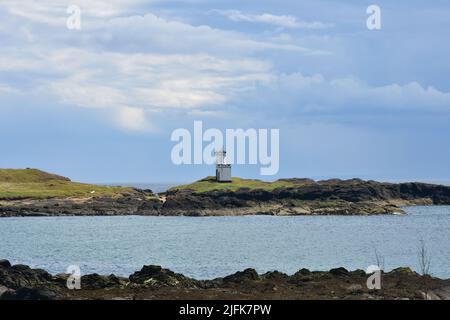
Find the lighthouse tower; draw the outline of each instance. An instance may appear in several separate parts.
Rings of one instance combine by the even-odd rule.
[[[215,152],[216,158],[216,181],[219,182],[231,182],[231,165],[227,163],[226,155],[226,151],[222,150],[218,150],[220,151]]]

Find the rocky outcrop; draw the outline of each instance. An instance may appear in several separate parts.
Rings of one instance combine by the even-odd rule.
[[[207,280],[196,280],[156,265],[147,265],[127,278],[118,277],[114,275],[105,276],[96,274],[83,275],[81,279],[81,290],[69,290],[66,286],[67,274],[51,275],[44,270],[34,269],[24,265],[11,265],[7,260],[0,260],[0,300],[44,300],[67,299],[207,299],[369,299],[450,299],[450,279],[446,280],[420,275],[409,268],[398,268],[382,274],[382,290],[371,290],[367,288],[366,282],[369,275],[362,270],[349,271],[344,268],[335,268],[328,271],[311,271],[307,269],[301,269],[291,276],[277,271],[273,271],[260,275],[253,269],[247,269],[222,278]]]
[[[19,264],[17,265],[11,265],[9,261],[5,260],[0,260],[0,299],[8,299],[19,300],[23,299],[38,300],[43,300],[56,299],[61,297],[62,288],[54,282],[52,275],[41,269],[33,269],[28,266]]]
[[[5,200],[0,201],[0,217],[17,216],[62,216],[67,215],[74,216],[99,215],[97,216],[112,215],[158,215],[162,205],[162,201],[154,194],[149,190],[140,190],[136,189],[134,193],[130,194],[125,194],[112,197],[70,198],[31,199]]]
[[[175,190],[166,193],[167,199],[162,208],[161,215],[189,215],[193,216],[212,215],[233,215],[254,214],[277,215],[366,215],[403,213],[401,206],[418,204],[427,205],[433,204],[437,205],[450,204],[450,187],[421,183],[383,183],[372,181],[364,181],[359,179],[343,180],[334,179],[332,180],[316,181],[305,179],[288,179],[295,186],[277,188],[273,190],[251,189],[240,189],[236,191],[222,190],[217,190],[205,192],[196,192],[189,190]]]
[[[173,287],[194,288],[198,286],[197,281],[179,274],[167,269],[163,269],[162,267],[153,265],[145,265],[141,270],[136,272],[129,277],[130,283],[135,284],[141,285],[145,287],[159,288],[162,287]]]
[[[4,286],[10,289],[17,289],[23,287],[34,287],[43,284],[47,283],[52,280],[52,276],[44,270],[38,269],[31,269],[30,267],[20,264],[11,266],[11,265],[7,260],[3,260],[0,264],[0,285]]]
[[[85,275],[81,277],[81,282],[85,289],[103,289],[108,288],[119,287],[128,284],[128,279],[115,276],[114,274],[107,276],[99,275],[95,273],[93,274]]]
[[[398,214],[404,213],[401,207],[408,205],[450,205],[450,187],[423,183],[383,183],[358,179],[313,181],[308,179],[286,179],[278,181],[280,186],[287,182],[286,187],[279,187],[272,190],[240,188],[234,191],[223,189],[200,192],[187,189],[173,189],[159,196],[148,190],[137,190],[133,193],[112,197],[93,197],[85,199],[68,198],[4,200],[0,202],[0,217],[11,216],[108,215],[165,215],[204,216],[227,215],[365,215]]]
[[[258,274],[254,269],[249,268],[245,270],[240,272],[236,272],[235,274],[224,277],[223,280],[225,283],[229,282],[238,283],[242,283],[240,284],[250,281],[255,281],[260,279],[259,275]]]

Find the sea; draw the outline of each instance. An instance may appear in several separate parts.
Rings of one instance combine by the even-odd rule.
[[[377,264],[377,254],[381,259],[385,270],[407,265],[420,273],[419,251],[423,245],[430,260],[430,272],[433,276],[450,279],[450,206],[417,206],[405,208],[407,215],[359,216],[282,216],[194,217],[99,216],[91,217],[24,217],[0,218],[0,259],[7,259],[16,264],[25,264],[46,270],[53,274],[66,272],[68,267],[74,265],[79,266],[82,274],[94,273],[127,276],[147,265],[158,265],[198,279],[210,279],[227,275],[248,268],[254,268],[260,273],[277,270],[291,275],[303,267],[312,270],[327,270],[338,267],[366,270],[369,266]]]

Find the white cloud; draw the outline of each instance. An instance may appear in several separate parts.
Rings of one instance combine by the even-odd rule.
[[[20,91],[13,87],[9,86],[10,85],[0,83],[0,95],[3,94],[19,94],[20,92]]]
[[[213,10],[213,12],[220,14],[228,18],[233,21],[238,22],[263,23],[285,28],[291,28],[314,29],[321,29],[330,28],[335,25],[318,21],[308,22],[299,20],[297,17],[290,15],[275,15],[267,13],[259,14],[245,14],[238,10]]]
[[[269,64],[256,60],[244,60],[220,59],[206,54],[190,55],[134,54],[114,53],[95,53],[72,48],[58,51],[48,55],[48,64],[56,66],[66,76],[62,79],[50,80],[52,90],[67,103],[83,106],[101,107],[131,105],[156,110],[171,108],[192,109],[224,103],[232,96],[241,92],[251,90],[256,82],[263,82],[269,79],[268,73],[271,67]]]
[[[157,126],[148,116],[179,114],[183,115],[216,116],[224,115],[230,106],[239,106],[242,110],[260,107],[279,115],[287,114],[294,120],[297,112],[330,112],[353,107],[377,109],[382,108],[417,108],[440,111],[447,110],[450,103],[449,93],[441,92],[433,88],[425,88],[414,82],[404,85],[370,86],[355,78],[329,79],[321,75],[305,76],[299,73],[278,74],[270,61],[265,61],[261,52],[268,50],[281,50],[287,53],[322,54],[317,50],[298,46],[289,35],[283,34],[277,39],[257,39],[239,32],[218,29],[203,25],[198,26],[162,18],[150,13],[141,16],[121,14],[130,11],[129,3],[121,1],[94,1],[81,32],[72,32],[60,26],[58,6],[46,6],[58,2],[46,0],[42,2],[28,1],[4,1],[0,8],[8,8],[7,27],[0,27],[2,39],[0,66],[1,95],[24,93],[51,95],[55,103],[88,108],[102,108],[110,112],[115,123],[128,130],[146,130]],[[319,24],[305,25],[294,16],[248,15],[234,13],[234,20],[267,23],[288,28],[319,28]],[[81,6],[91,6],[87,1],[79,2]],[[29,2],[36,13],[24,5]],[[10,74],[15,81],[7,82]],[[111,11],[103,11],[107,6]]]
[[[355,113],[368,112],[382,114],[388,111],[399,111],[407,113],[416,111],[431,112],[450,112],[450,93],[440,91],[432,87],[424,87],[415,81],[403,85],[397,84],[392,84],[380,86],[371,86],[359,79],[353,77],[329,79],[320,74],[305,76],[300,73],[275,75],[255,91],[244,97],[246,101],[261,108],[270,109],[276,106],[276,114],[289,114],[293,117],[300,117],[306,114],[314,115],[343,113],[349,116],[348,111]]]
[[[213,113],[215,107],[225,103],[239,94],[253,89],[257,83],[268,81],[271,64],[248,56],[257,51],[272,49],[281,50],[292,50],[309,54],[311,50],[290,44],[279,44],[263,41],[257,41],[237,32],[215,29],[208,26],[193,26],[185,23],[163,19],[151,14],[140,16],[116,17],[104,19],[93,19],[83,22],[83,30],[77,33],[52,24],[58,7],[46,8],[52,1],[35,4],[36,12],[51,20],[47,20],[28,15],[34,10],[28,11],[26,7],[9,1],[1,4],[9,9],[10,30],[22,24],[24,20],[31,22],[30,28],[17,34],[0,49],[0,70],[26,78],[26,83],[15,83],[16,89],[28,92],[51,94],[61,103],[74,106],[110,109],[114,115],[119,110],[125,121],[116,121],[119,125],[131,129],[129,123],[137,118],[137,110],[144,110],[138,115],[144,118],[148,112],[160,112],[164,110],[182,110],[189,115],[195,109],[200,115],[203,108]],[[100,9],[106,2],[96,2]],[[144,127],[139,121],[137,127]],[[110,4],[115,7],[119,2]]]
[[[193,116],[208,117],[223,117],[227,115],[223,112],[218,110],[191,110],[193,111],[189,111],[189,115]]]
[[[150,113],[154,115],[163,114],[167,116],[173,112],[194,115],[223,115],[223,109],[219,113],[216,108],[236,98],[243,93],[254,90],[257,84],[269,81],[271,65],[261,61],[249,59],[245,60],[221,59],[206,54],[190,55],[133,54],[104,52],[100,53],[71,48],[48,53],[46,57],[46,67],[53,70],[57,77],[39,81],[39,89],[43,92],[51,93],[58,101],[70,105],[91,108],[103,108],[117,115],[115,123],[128,130],[142,130],[148,127],[156,127],[158,123],[151,123],[152,119],[148,121],[137,121],[138,117],[144,119]],[[130,123],[136,120],[135,129]],[[139,114],[136,110],[143,110]]]
[[[145,116],[145,112],[143,109],[128,107],[121,107],[117,109],[117,113],[115,118],[120,127],[126,130],[133,131],[147,131],[152,129],[151,125],[150,125]]]
[[[256,40],[240,32],[218,29],[205,25],[195,26],[182,22],[164,19],[151,13],[148,13],[142,16],[138,15],[114,18],[103,21],[94,20],[89,26],[90,34],[84,40],[93,43],[111,47],[121,51],[139,51],[143,52],[152,51],[162,51],[168,53],[178,53],[207,52],[218,56],[229,55],[240,56],[267,50],[276,50],[289,51],[307,54],[323,54],[323,50],[317,50],[300,46],[294,43],[279,43],[268,40]]]
[[[81,8],[83,17],[88,18],[109,18],[133,12],[133,8],[145,2],[141,0],[79,0],[68,2],[57,0],[2,0],[0,7],[7,11],[11,15],[27,19],[26,20],[56,26],[65,26],[65,22],[68,16],[67,9],[70,5],[75,5]]]
[[[53,95],[60,102],[68,105],[116,110],[122,108],[134,108],[156,113],[169,110],[191,114],[222,114],[214,111],[215,107],[225,104],[244,92],[252,91],[259,83],[269,81],[272,64],[253,57],[255,53],[266,50],[283,50],[309,54],[322,54],[322,52],[298,46],[287,41],[280,44],[269,40],[256,40],[239,32],[217,29],[204,25],[196,26],[181,22],[164,19],[153,14],[122,16],[109,15],[101,20],[97,18],[107,2],[99,1],[90,7],[88,19],[83,18],[82,30],[78,32],[70,31],[61,24],[59,15],[67,16],[61,5],[50,6],[56,2],[48,0],[31,7],[48,20],[32,16],[33,11],[9,1],[5,4],[10,12],[9,21],[10,27],[22,25],[23,21],[31,22],[0,49],[1,54],[0,69],[9,73],[28,75],[26,91],[43,92]],[[126,5],[121,9],[122,2],[111,2],[111,7],[127,11]],[[82,9],[88,3],[78,3]]]

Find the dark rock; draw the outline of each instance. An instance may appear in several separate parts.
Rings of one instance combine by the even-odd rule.
[[[366,277],[367,275],[365,271],[360,269],[359,269],[349,272],[353,275],[361,277]]]
[[[311,274],[311,271],[307,269],[303,268],[301,269],[294,274],[295,275],[307,275]]]
[[[2,300],[52,300],[62,298],[62,294],[59,290],[46,287],[41,287],[33,288],[23,287],[13,291],[11,290],[4,293],[1,297]]]
[[[329,273],[335,276],[345,276],[349,274],[349,271],[346,269],[342,267],[338,268],[335,268],[330,270]]]
[[[222,286],[223,284],[223,278],[216,278],[218,279],[208,280],[198,280],[197,282],[197,286],[200,288],[205,289],[218,288]]]
[[[86,275],[81,277],[81,288],[84,289],[102,289],[112,287],[117,287],[123,284],[123,282],[116,276],[112,274],[109,276],[105,276],[99,275],[95,273],[95,274]]]
[[[255,281],[260,279],[260,278],[255,269],[248,268],[243,271],[236,272],[235,274],[227,276],[223,278],[224,282],[229,282],[242,283],[250,281]]]
[[[310,270],[303,268],[302,268],[293,275],[290,278],[289,282],[296,285],[302,285],[303,283],[312,281],[314,279],[313,275],[314,275]]]
[[[11,267],[15,270],[20,271],[28,271],[32,269],[29,266],[20,264],[16,264],[18,265],[14,265]]]
[[[4,262],[0,268],[0,299],[22,300],[81,299],[179,299],[183,297],[192,298],[239,298],[296,299],[326,298],[337,299],[448,299],[450,295],[449,280],[444,280],[427,276],[420,276],[409,268],[398,268],[392,271],[383,278],[383,292],[371,291],[369,295],[365,285],[365,274],[363,270],[349,271],[343,268],[336,268],[327,272],[302,269],[290,276],[277,271],[268,272],[260,277],[254,269],[247,269],[225,277],[211,280],[195,280],[159,266],[145,266],[139,271],[131,275],[129,280],[112,275],[108,276],[93,274],[83,276],[81,280],[82,290],[69,290],[65,287],[68,274],[59,274],[52,277],[45,270],[33,269],[20,264],[9,268]],[[423,283],[428,289],[427,294],[420,288]],[[162,287],[170,287],[169,291]]]
[[[9,288],[16,289],[22,287],[30,287],[49,282],[52,280],[52,276],[44,270],[40,269],[31,269],[30,267],[23,265],[15,265],[10,268],[0,268],[0,285],[3,285]]]
[[[0,267],[6,268],[10,268],[11,266],[10,262],[8,260],[4,259],[0,259]]]
[[[151,265],[145,265],[141,270],[134,273],[129,277],[130,281],[134,283],[142,283],[149,278],[151,278],[158,275],[162,272],[162,268],[161,266]]]
[[[134,273],[129,277],[130,282],[146,286],[147,287],[159,287],[163,286],[174,287],[197,287],[197,281],[187,277],[181,274],[175,273],[169,269],[165,269],[160,266],[150,265],[145,265],[141,270]]]
[[[67,283],[67,279],[69,278],[70,274],[62,273],[60,273],[53,276],[52,280],[56,283],[65,287],[66,287]]]
[[[271,271],[273,272],[268,272],[262,275],[262,278],[272,280],[278,280],[276,281],[285,280],[289,278],[290,277],[286,274],[278,271]]]

